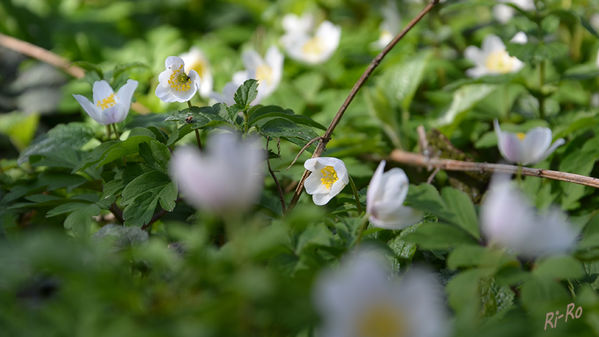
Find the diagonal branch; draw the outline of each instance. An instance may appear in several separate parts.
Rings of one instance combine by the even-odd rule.
[[[367,68],[359,79],[354,85],[349,94],[337,112],[329,126],[320,140],[317,147],[312,156],[312,158],[320,157],[326,146],[335,128],[343,116],[349,105],[355,97],[359,90],[374,71],[382,60],[401,39],[436,5],[439,3],[439,0],[432,0],[416,17],[412,19],[408,25],[373,59]],[[292,199],[288,207],[288,211],[292,209],[298,201],[303,189],[303,185],[311,171],[305,170],[297,186]]]
[[[449,159],[431,158],[418,154],[395,149],[390,155],[389,159],[395,162],[415,166],[434,168],[451,171],[471,171],[480,172],[517,174],[520,167],[513,165],[461,161]],[[599,188],[599,179],[591,177],[570,173],[558,171],[523,167],[521,167],[521,174],[527,176],[533,176],[579,184],[595,188]]]

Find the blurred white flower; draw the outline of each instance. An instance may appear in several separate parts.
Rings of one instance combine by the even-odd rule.
[[[245,51],[242,56],[243,62],[246,69],[235,73],[232,81],[227,83],[223,89],[222,94],[214,92],[209,96],[220,103],[231,105],[235,104],[234,95],[237,89],[248,79],[255,79],[259,82],[257,89],[258,93],[256,97],[249,105],[259,104],[261,100],[271,95],[278,86],[282,77],[283,63],[283,54],[275,46],[271,46],[268,50],[264,59],[254,50]]]
[[[591,25],[596,31],[599,30],[599,14],[594,14],[590,17],[589,21]]]
[[[330,201],[335,196],[348,184],[349,178],[347,170],[342,160],[331,157],[319,157],[309,159],[304,163],[304,167],[311,172],[310,176],[305,180],[304,186],[308,194],[312,195],[313,201],[316,205],[324,205]]]
[[[493,7],[493,12],[494,16],[499,22],[504,23],[508,22],[513,16],[515,12],[513,8],[507,5],[503,4],[498,4]],[[535,9],[534,0],[499,0],[499,2],[508,3],[514,4],[523,10],[529,11]]]
[[[343,259],[339,269],[326,271],[317,279],[313,293],[314,302],[322,317],[322,325],[318,335],[325,337],[393,337],[399,336],[414,337],[442,337],[448,335],[447,316],[445,309],[442,289],[433,274],[423,269],[413,268],[400,279],[399,283],[392,277],[383,257],[375,251],[362,249]]]
[[[543,160],[552,153],[560,146],[566,142],[561,138],[551,144],[552,138],[552,133],[550,129],[543,127],[536,127],[530,130],[526,133],[511,133],[502,131],[497,120],[494,120],[494,126],[498,141],[498,147],[503,157],[510,162],[517,163],[524,165],[533,164]]]
[[[129,79],[126,84],[121,87],[116,94],[108,83],[103,80],[94,82],[93,87],[93,105],[87,97],[75,94],[73,96],[79,103],[89,116],[101,124],[106,125],[123,121],[126,117],[130,108],[132,96],[138,84],[137,81]]]
[[[514,35],[510,41],[510,42],[520,44],[526,44],[528,41],[528,37],[522,30]]]
[[[222,133],[214,135],[208,139],[206,151],[201,153],[193,147],[178,148],[174,153],[170,165],[170,172],[187,201],[196,207],[212,211],[221,214],[233,212],[240,213],[247,209],[258,200],[263,184],[263,165],[265,158],[265,154],[261,147],[258,139],[249,139],[241,140],[238,135],[231,133]]]
[[[213,79],[210,65],[207,59],[204,54],[200,49],[196,47],[192,47],[188,52],[180,55],[180,57],[183,61],[185,65],[183,70],[188,74],[192,69],[199,75],[200,79],[199,92],[202,97],[208,97],[212,91],[213,83]]]
[[[382,12],[384,19],[380,26],[380,35],[378,40],[374,44],[376,48],[381,49],[387,46],[388,43],[392,41],[396,34],[398,34],[400,30],[400,16],[395,1],[388,1],[386,5],[382,8]]]
[[[510,56],[507,52],[504,44],[498,36],[490,34],[486,36],[483,41],[481,49],[473,46],[467,47],[465,51],[465,57],[471,60],[475,65],[475,67],[467,70],[466,72],[468,76],[476,78],[488,74],[504,74],[519,71],[524,65],[520,60],[515,57]]]
[[[591,97],[590,104],[593,107],[599,107],[599,93],[593,93]]]
[[[491,243],[495,243],[511,250],[517,254],[528,257],[537,257],[549,254],[568,251],[574,245],[577,234],[573,228],[569,225],[565,216],[562,212],[556,209],[552,209],[545,214],[539,215],[523,194],[516,189],[506,177],[494,177],[488,193],[481,208],[481,219],[482,231]]]
[[[383,173],[386,162],[382,160],[369,183],[367,194],[367,211],[371,223],[377,227],[389,229],[401,229],[417,222],[421,219],[423,214],[419,211],[407,206],[402,206],[407,195],[409,186],[408,178],[403,170],[399,168],[393,168],[387,172]]]
[[[286,31],[285,35],[281,38],[281,42],[290,57],[296,60],[312,64],[316,64],[324,62],[329,59],[338,46],[342,29],[328,21],[323,21],[313,34],[313,23],[311,18],[306,16],[299,18],[292,14],[287,14],[284,19],[283,26]]]
[[[180,57],[174,56],[169,56],[165,61],[166,70],[159,74],[159,83],[155,92],[158,98],[165,102],[184,102],[189,101],[200,87],[200,77],[193,69],[186,73],[184,61]]]

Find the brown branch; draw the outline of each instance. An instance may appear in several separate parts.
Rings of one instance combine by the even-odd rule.
[[[268,170],[274,181],[276,185],[278,192],[282,208],[282,212],[285,213],[286,211],[286,207],[285,203],[284,196],[281,186],[274,172],[271,167],[270,162],[268,156],[266,160],[267,164]],[[266,148],[268,152],[268,145],[271,137],[267,137],[267,138]]]
[[[374,58],[359,79],[352,88],[349,94],[337,112],[329,126],[320,140],[317,147],[312,156],[312,158],[320,157],[326,146],[335,128],[359,90],[374,71],[382,60],[401,39],[436,5],[438,4],[439,0],[432,0],[416,17],[412,19],[408,25]],[[296,188],[288,209],[292,209],[298,201],[303,189],[303,185],[311,171],[305,170]]]
[[[286,169],[288,169],[292,167],[299,158],[302,153],[311,145],[316,141],[321,139],[322,137],[319,136],[312,139],[302,147],[296,156]]]
[[[414,166],[429,167],[433,167],[444,170],[453,171],[472,171],[484,173],[496,173],[517,174],[520,167],[513,165],[470,162],[449,159],[431,158],[418,154],[395,149],[390,155],[389,159],[395,162]],[[565,172],[550,170],[522,167],[521,174],[527,176],[533,176],[574,183],[583,185],[595,188],[599,188],[599,179],[591,177]]]
[[[68,74],[76,78],[81,78],[86,74],[84,69],[75,65],[58,55],[50,51],[25,41],[20,40],[0,33],[0,45],[9,49],[36,59],[51,65],[62,70]],[[135,111],[142,114],[146,114],[150,112],[150,110],[139,102],[133,102],[131,108]]]
[[[118,207],[116,203],[113,203],[110,207],[109,209],[118,221],[122,224],[124,223],[123,214],[122,210]]]
[[[141,229],[144,230],[149,230],[150,229],[152,224],[157,221],[169,212],[169,211],[162,209],[161,210],[155,213],[148,223],[142,225]],[[177,203],[182,200],[181,199],[179,196],[175,201],[175,203]]]

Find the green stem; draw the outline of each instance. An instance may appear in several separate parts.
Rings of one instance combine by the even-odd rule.
[[[195,129],[195,134],[198,147],[201,152],[203,149],[200,137],[199,130],[197,129]]]
[[[107,138],[110,139],[111,137],[111,131],[110,124],[107,124],[106,127],[107,134]]]
[[[112,127],[113,127],[116,138],[119,139],[120,137],[120,135],[117,129],[116,124],[117,123],[112,123]]]
[[[358,246],[360,243],[364,233],[365,229],[367,228],[369,215],[367,214],[366,213],[363,217],[359,226],[358,229],[357,237],[353,245],[354,246]]]
[[[523,181],[522,176],[522,165],[520,164],[518,164],[517,175],[516,173],[518,184],[520,185],[522,182]]]
[[[186,102],[189,108],[192,108],[192,105],[190,101],[188,101]]]
[[[353,192],[354,198],[356,203],[357,209],[360,214],[363,212],[361,204],[359,198],[358,192],[354,182],[352,178],[348,175],[351,188]]]

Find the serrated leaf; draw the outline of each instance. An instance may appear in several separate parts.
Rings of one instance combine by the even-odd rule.
[[[96,216],[100,213],[100,209],[97,205],[93,204],[89,204],[88,206],[82,207],[68,215],[64,223],[64,227],[71,230],[77,237],[86,237],[89,233],[93,221],[92,217]]]
[[[552,256],[540,261],[534,269],[533,274],[539,278],[548,279],[575,279],[584,276],[584,270],[582,265],[579,261],[572,257],[567,255],[561,256]]]
[[[274,118],[263,124],[259,129],[260,133],[265,136],[275,138],[282,138],[290,141],[300,146],[304,146],[305,143],[318,136],[314,130],[306,126],[296,124],[286,119],[278,118]]]
[[[442,223],[421,223],[414,232],[406,236],[406,240],[417,244],[424,249],[450,249],[465,244],[476,244],[475,240],[461,229],[451,225]]]
[[[195,107],[187,108],[170,114],[164,119],[167,121],[176,121],[190,125],[192,129],[199,129],[221,125],[228,125],[229,123],[223,118],[221,110],[221,105],[214,105],[216,106]]]
[[[276,118],[281,118],[286,119],[292,122],[297,124],[301,124],[325,130],[326,127],[306,116],[294,114],[292,110],[288,109],[283,109],[282,107],[271,105],[267,106],[261,106],[254,110],[249,113],[248,125],[251,126],[262,120]]]
[[[421,184],[419,185],[410,185],[410,186],[406,200],[406,204],[420,210],[428,212],[439,217],[439,218],[448,220],[454,217],[453,213],[448,210],[446,204],[439,194],[435,187],[430,184]]]
[[[98,167],[103,166],[116,160],[121,159],[129,155],[138,153],[139,144],[146,142],[150,142],[154,141],[154,137],[144,136],[139,135],[137,136],[131,136],[125,140],[116,142],[111,144],[100,157],[96,165]]]
[[[476,239],[480,239],[480,235],[477,215],[471,200],[470,199],[467,194],[461,191],[450,187],[447,187],[442,190],[442,197],[449,210],[455,214],[453,223],[459,226],[468,232]]]
[[[72,123],[68,124],[59,124],[41,137],[36,139],[33,144],[23,151],[18,160],[19,166],[25,162],[33,155],[43,155],[51,153],[59,153],[64,149],[78,150],[92,138],[93,138],[93,131],[86,125],[82,123]]]
[[[234,95],[234,99],[237,105],[240,109],[244,109],[250,105],[253,100],[257,97],[257,93],[258,81],[254,79],[248,79],[239,87]]]
[[[132,180],[123,190],[122,195],[122,203],[126,206],[123,212],[124,220],[127,225],[135,225],[140,226],[148,223],[154,214],[158,201],[165,210],[170,211],[175,207],[175,201],[177,197],[177,191],[176,186],[165,173],[157,171],[149,171]]]

